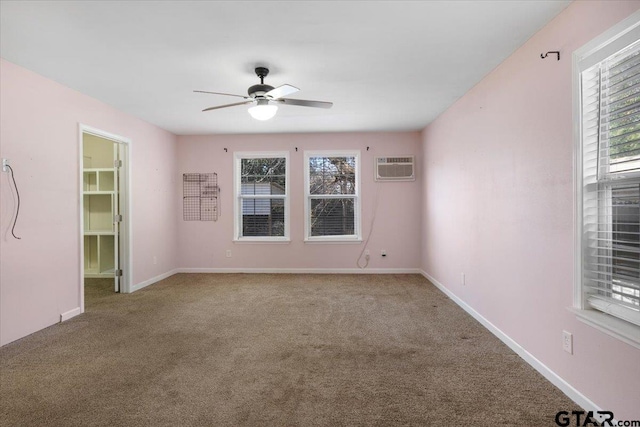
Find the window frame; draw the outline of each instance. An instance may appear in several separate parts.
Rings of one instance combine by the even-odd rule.
[[[310,151],[304,150],[304,199],[304,243],[358,243],[362,242],[361,209],[361,154],[360,150],[314,150]],[[314,195],[310,193],[310,173],[309,160],[314,157],[355,157],[355,191],[353,195]],[[355,234],[351,235],[311,236],[311,200],[314,198],[354,198],[354,219],[355,223],[354,228]]]
[[[582,72],[603,61],[607,58],[638,40],[640,36],[640,11],[637,11],[624,20],[572,53],[572,82],[573,110],[574,168],[574,263],[573,304],[570,310],[576,315],[577,319],[636,348],[640,348],[640,328],[636,325],[604,312],[589,307],[583,281],[584,268],[583,255],[587,243],[583,236],[584,225],[583,216],[583,187],[584,183],[583,170],[583,141],[582,82],[581,78]]]
[[[239,152],[234,152],[233,162],[234,198],[234,232],[233,241],[237,243],[241,242],[262,243],[286,243],[290,242],[290,157],[288,151],[241,151]],[[284,236],[242,236],[242,203],[243,197],[241,193],[242,184],[241,173],[241,163],[243,159],[264,159],[268,158],[285,158],[285,195],[266,195],[263,197],[254,197],[269,199],[275,198],[284,200]]]

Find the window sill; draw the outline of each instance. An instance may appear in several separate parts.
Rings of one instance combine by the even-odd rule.
[[[640,327],[607,314],[591,309],[582,310],[577,308],[569,307],[568,310],[574,313],[578,320],[607,334],[636,348],[640,349]]]
[[[360,244],[363,242],[362,239],[305,239],[304,242],[306,244]]]
[[[291,240],[287,238],[281,239],[234,239],[233,242],[235,244],[290,244]]]

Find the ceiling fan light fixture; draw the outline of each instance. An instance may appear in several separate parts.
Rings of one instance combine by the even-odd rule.
[[[255,119],[259,120],[264,121],[268,120],[274,117],[277,111],[278,107],[275,105],[269,105],[268,100],[258,100],[258,104],[248,109],[249,114]]]

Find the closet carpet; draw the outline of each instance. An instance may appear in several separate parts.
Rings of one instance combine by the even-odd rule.
[[[555,413],[579,407],[425,279],[417,275],[178,274],[132,294],[113,294],[110,280],[90,280],[86,286],[86,313],[0,348],[0,425],[5,426],[487,426],[555,426]]]

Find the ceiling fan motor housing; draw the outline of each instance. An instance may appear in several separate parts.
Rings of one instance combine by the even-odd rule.
[[[256,85],[251,86],[248,90],[249,96],[256,98],[263,97],[265,93],[269,92],[271,90],[275,88],[271,86],[264,84],[264,79],[269,73],[269,69],[265,67],[256,67],[254,71],[255,71],[256,75],[260,78],[261,83]]]
[[[269,85],[263,84],[252,85],[248,90],[248,92],[249,96],[254,97],[260,97],[264,95],[266,93],[274,89],[274,87]]]

